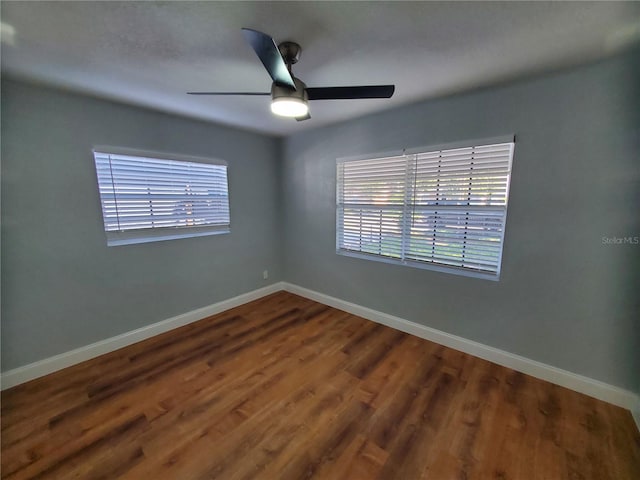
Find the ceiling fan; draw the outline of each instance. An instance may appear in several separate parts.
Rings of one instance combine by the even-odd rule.
[[[310,119],[308,104],[308,100],[328,100],[382,98],[389,98],[394,94],[395,85],[349,86],[327,87],[307,87],[305,83],[293,75],[292,66],[300,59],[301,47],[295,42],[283,42],[277,45],[272,37],[264,33],[243,27],[242,31],[245,38],[251,46],[273,80],[271,92],[186,92],[191,95],[238,95],[261,96],[272,95],[271,109],[274,114],[295,118],[299,121]]]

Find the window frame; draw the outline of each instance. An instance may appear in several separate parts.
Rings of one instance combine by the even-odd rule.
[[[96,171],[96,184],[100,206],[100,213],[103,229],[107,239],[107,245],[110,247],[197,237],[231,233],[231,197],[229,189],[229,167],[226,161],[210,157],[203,157],[165,152],[117,147],[101,145],[96,145],[91,150],[94,167]],[[118,155],[148,158],[158,160],[196,163],[210,165],[224,166],[227,191],[227,202],[229,214],[229,222],[223,225],[168,226],[114,231],[107,230],[104,217],[103,200],[100,190],[96,160],[96,154]]]
[[[498,281],[501,275],[507,219],[511,179],[513,171],[513,162],[515,155],[515,147],[516,139],[514,134],[479,139],[416,147],[399,150],[345,157],[341,157],[336,160],[336,215],[335,222],[336,254],[343,256],[375,261],[389,264],[453,274],[467,277]],[[393,157],[408,156],[453,149],[485,146],[503,143],[513,143],[508,165],[508,173],[506,181],[504,213],[500,241],[500,247],[496,273],[482,271],[464,267],[385,256],[379,254],[340,249],[340,210],[341,206],[340,201],[339,169],[341,163],[355,161],[383,159]],[[402,206],[403,212],[403,219],[407,217],[404,211],[408,209],[412,210],[414,204],[407,205],[406,201],[410,194],[405,183],[405,202]],[[404,227],[402,233],[402,245],[406,242]]]

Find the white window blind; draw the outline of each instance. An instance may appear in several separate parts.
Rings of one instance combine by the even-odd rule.
[[[508,194],[514,143],[510,142],[360,160],[337,161],[337,252],[408,265],[496,279],[499,277],[507,209]]]
[[[218,163],[214,164],[107,152],[95,150],[94,155],[105,230],[109,245],[117,245],[229,232],[230,222],[227,177],[227,165]]]

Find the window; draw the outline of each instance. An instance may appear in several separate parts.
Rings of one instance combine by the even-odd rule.
[[[112,149],[94,149],[94,155],[105,230],[107,234],[107,242],[110,246],[225,233],[230,232],[230,221],[226,164],[203,159],[181,158],[161,158],[157,155],[134,154],[116,152]]]
[[[496,280],[500,272],[511,167],[514,149],[514,142],[475,146],[409,153],[378,158],[337,161],[337,253]]]

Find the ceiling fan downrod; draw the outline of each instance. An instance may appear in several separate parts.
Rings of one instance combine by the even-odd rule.
[[[282,42],[278,45],[278,49],[290,73],[292,72],[292,66],[299,61],[302,49],[301,49],[300,45],[294,42],[286,41]]]

